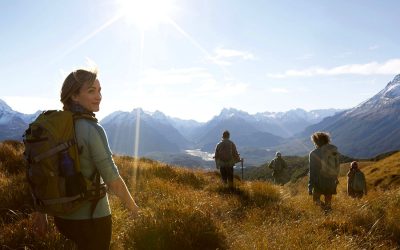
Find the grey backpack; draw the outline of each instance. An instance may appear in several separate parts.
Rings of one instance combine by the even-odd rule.
[[[360,171],[356,171],[354,175],[354,178],[352,184],[352,189],[357,192],[361,192],[364,191],[365,183],[365,178],[364,174]]]
[[[321,147],[321,167],[320,174],[324,176],[330,178],[337,178],[339,174],[340,167],[339,158],[339,153],[336,146],[329,144],[327,144]]]

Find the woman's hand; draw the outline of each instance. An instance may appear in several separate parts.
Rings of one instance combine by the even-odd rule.
[[[137,216],[139,212],[139,208],[135,202],[134,200],[133,203],[131,201],[128,207],[128,209],[133,217],[137,217]]]
[[[33,231],[36,236],[40,238],[43,238],[46,234],[48,230],[48,224],[47,215],[39,212],[33,212],[31,216],[32,216],[32,221]]]

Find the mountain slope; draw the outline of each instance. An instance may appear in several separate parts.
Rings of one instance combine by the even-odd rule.
[[[142,156],[149,153],[156,152],[180,152],[180,150],[185,148],[189,143],[176,129],[169,124],[153,118],[152,116],[140,110],[135,109],[131,112],[115,112],[106,117],[100,122],[106,131],[108,136],[110,146],[113,152],[119,154],[134,155],[135,150],[136,132],[136,125],[137,113],[140,112],[139,135],[138,145],[139,147],[138,154]]]
[[[219,117],[215,118],[206,124],[203,130],[203,134],[197,142],[197,146],[199,144],[203,151],[213,152],[215,146],[220,140],[222,136],[222,132],[225,130],[229,130],[231,135],[231,139],[235,142],[238,148],[245,147],[259,147],[263,148],[273,146],[281,142],[281,138],[270,133],[261,131],[256,128],[252,124],[241,117],[233,116],[228,117]]]
[[[0,141],[7,140],[22,140],[22,136],[24,132],[28,127],[28,123],[30,122],[32,118],[23,119],[27,117],[20,113],[13,110],[4,101],[0,99]]]
[[[383,152],[396,150],[400,148],[400,125],[399,127],[400,118],[399,114],[400,108],[400,75],[397,75],[392,81],[388,83],[386,87],[377,94],[368,100],[353,108],[330,117],[326,118],[321,122],[307,128],[302,134],[303,137],[311,135],[315,131],[328,131],[332,136],[333,142],[339,147],[340,151],[347,155],[360,158],[368,158]]]

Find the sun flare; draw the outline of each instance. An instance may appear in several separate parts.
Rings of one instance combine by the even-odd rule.
[[[143,30],[146,30],[157,26],[162,23],[166,22],[172,13],[176,8],[172,0],[118,0],[119,5],[121,13],[129,24],[132,24]]]

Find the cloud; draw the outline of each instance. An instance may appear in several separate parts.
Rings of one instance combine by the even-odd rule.
[[[182,69],[175,69],[165,70],[149,69],[144,72],[142,77],[139,82],[140,84],[147,85],[177,85],[188,84],[200,80],[204,81],[212,78],[212,74],[208,73],[206,69],[202,68],[184,68]]]
[[[232,65],[232,61],[237,59],[244,60],[254,60],[255,56],[251,53],[246,51],[242,51],[231,49],[217,48],[214,50],[214,54],[213,56],[209,56],[207,59],[212,62],[219,65],[226,66]]]
[[[287,89],[283,88],[272,88],[271,87],[270,92],[277,93],[289,93],[289,91]]]
[[[268,77],[273,78],[301,77],[326,76],[344,75],[348,74],[361,75],[392,75],[400,73],[400,59],[392,59],[382,63],[372,62],[364,64],[351,64],[339,66],[331,68],[315,67],[310,68],[301,70],[293,70],[295,69],[288,70],[283,73],[273,74],[267,74]]]

